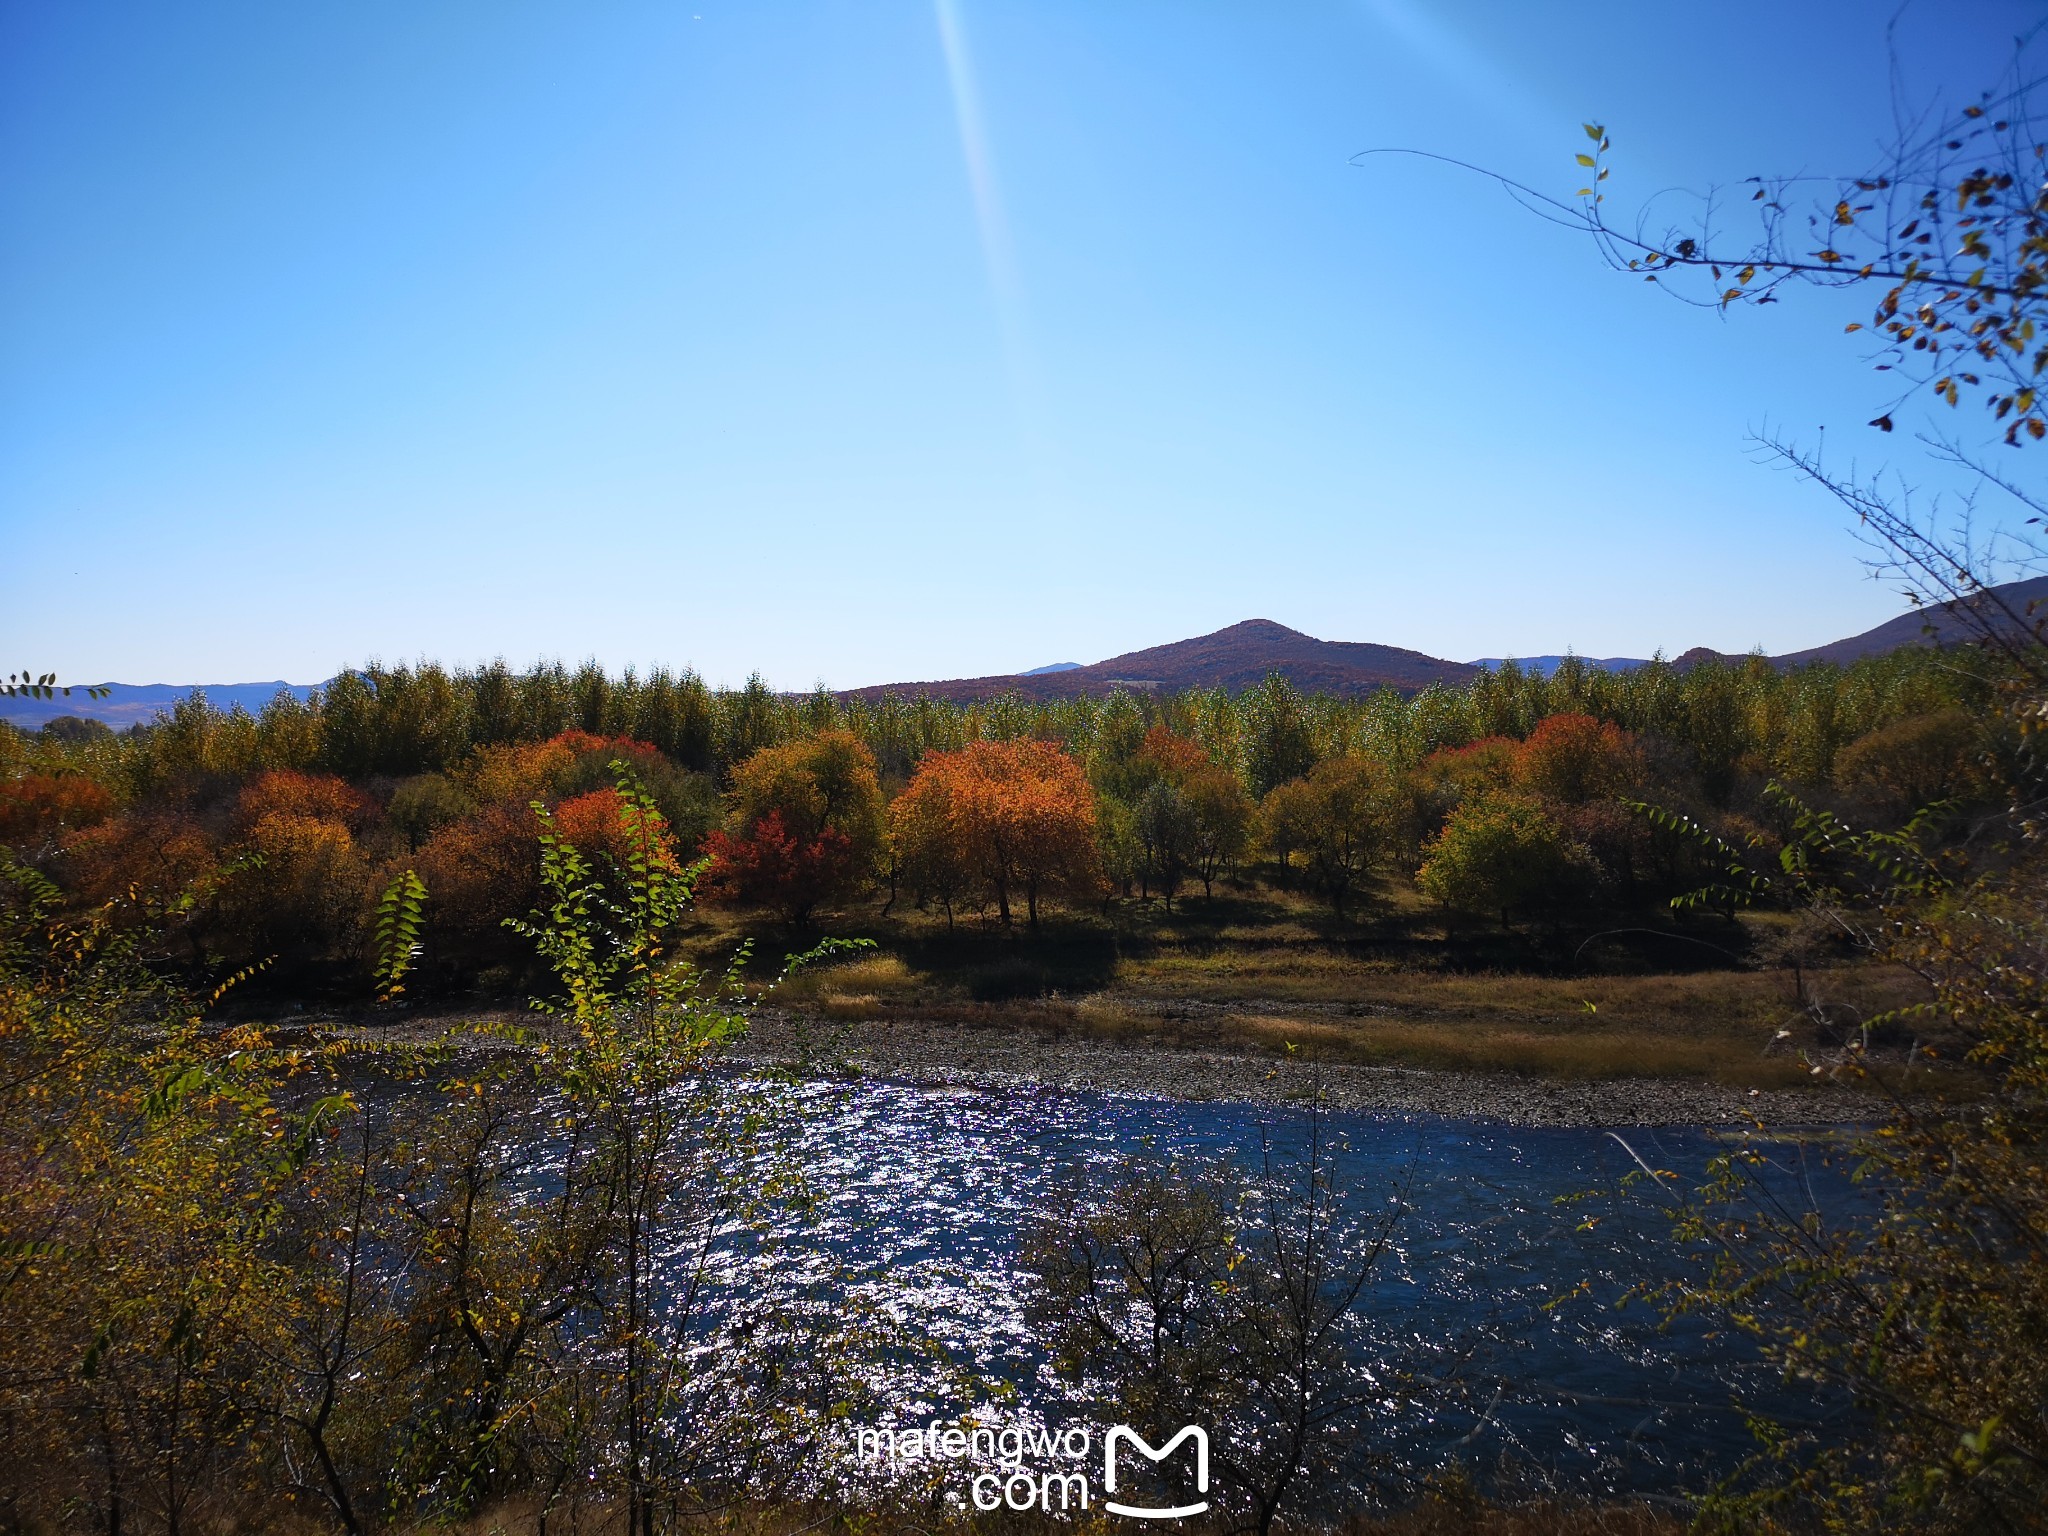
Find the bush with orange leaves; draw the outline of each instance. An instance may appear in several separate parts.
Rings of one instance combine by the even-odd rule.
[[[354,832],[361,832],[376,817],[373,801],[338,777],[281,770],[262,773],[243,787],[237,801],[237,821],[246,829],[253,829],[269,816],[293,816],[340,825]]]
[[[625,801],[617,788],[607,786],[564,801],[553,811],[555,832],[601,868],[603,859],[608,857],[619,871],[628,870],[636,850],[625,813]],[[675,842],[665,823],[655,826],[653,840],[644,855],[672,873],[681,873]]]
[[[1518,788],[1569,807],[1612,798],[1638,782],[1643,769],[1633,736],[1615,725],[1584,714],[1558,714],[1544,719],[1514,753],[1513,778]]]
[[[438,948],[470,959],[479,947],[497,954],[516,950],[502,926],[506,918],[526,916],[539,901],[539,820],[526,804],[488,804],[476,814],[436,829],[420,847],[413,866],[430,893],[426,912],[431,951]]]
[[[241,832],[221,895],[221,935],[234,959],[279,954],[301,961],[350,960],[359,957],[374,897],[374,869],[354,835],[375,819],[375,803],[337,777],[272,770],[251,781],[238,796],[235,818]]]
[[[576,752],[558,737],[544,742],[480,747],[456,775],[459,783],[480,805],[506,804],[524,807],[535,799],[552,799],[576,761]]]
[[[943,872],[959,884],[981,886],[995,902],[1005,926],[1012,921],[1012,898],[1022,895],[1031,927],[1037,926],[1040,900],[1050,896],[1093,897],[1101,889],[1093,795],[1080,765],[1055,742],[976,742],[958,751],[928,753],[893,808],[893,829],[905,870]]]
[[[56,871],[71,892],[93,906],[108,906],[123,925],[142,923],[176,945],[194,965],[205,965],[223,873],[217,847],[197,818],[182,810],[133,811],[68,835],[62,843]]]
[[[17,846],[61,836],[65,832],[94,826],[107,819],[114,809],[114,798],[104,787],[82,773],[31,773],[0,784],[0,841]]]
[[[279,954],[298,961],[352,960],[360,957],[375,896],[373,866],[343,821],[296,812],[272,810],[260,816],[242,841],[239,851],[251,857],[233,869],[223,891],[221,917],[225,936],[237,958]]]

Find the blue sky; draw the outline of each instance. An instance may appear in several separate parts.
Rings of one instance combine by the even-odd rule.
[[[5,660],[120,681],[317,680],[370,657],[693,665],[713,681],[848,686],[1088,660],[1262,616],[1329,638],[1397,643],[1445,656],[1807,647],[1898,612],[1827,500],[1753,462],[1745,434],[1769,422],[1883,454],[1864,423],[1882,399],[1832,300],[1717,318],[1663,300],[1469,176],[1357,151],[1405,145],[1472,159],[1568,195],[1586,118],[1614,135],[1617,198],[1766,171],[1861,169],[1890,124],[1884,6],[1799,0],[1738,19],[1694,7],[1483,0],[1208,3],[1198,0],[474,3],[0,2],[0,526],[6,547]],[[1902,75],[1912,97],[1960,100],[1996,76],[2038,4],[1921,0],[1898,24]]]

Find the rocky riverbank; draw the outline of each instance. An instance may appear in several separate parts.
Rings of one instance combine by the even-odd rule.
[[[1317,1082],[1333,1107],[1367,1113],[1420,1113],[1533,1126],[1587,1127],[1764,1123],[1778,1125],[1848,1124],[1880,1118],[1883,1106],[1871,1096],[1828,1085],[1809,1090],[1747,1090],[1699,1080],[1668,1078],[1573,1080],[1307,1062],[1298,1058],[1105,1041],[1030,1030],[911,1020],[828,1023],[765,1010],[755,1017],[741,1054],[754,1063],[913,1082],[998,1088],[1020,1083],[1191,1100],[1282,1101],[1304,1097]]]

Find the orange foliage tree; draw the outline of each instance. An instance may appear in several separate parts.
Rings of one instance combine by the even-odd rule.
[[[111,814],[115,804],[110,793],[93,779],[77,773],[30,773],[0,785],[0,841],[17,844],[99,824]]]
[[[609,857],[620,871],[628,868],[634,852],[641,852],[671,873],[681,873],[675,843],[665,823],[654,826],[653,841],[642,848],[647,828],[630,823],[624,799],[617,788],[606,787],[563,801],[552,813],[556,832],[588,858]]]
[[[237,850],[247,858],[232,866],[223,891],[223,923],[232,950],[254,957],[270,951],[289,951],[305,958],[355,954],[371,907],[373,870],[354,834],[374,816],[374,803],[339,778],[280,770],[263,773],[244,787],[235,806],[242,833]]]
[[[279,770],[262,773],[243,787],[237,801],[237,816],[245,828],[253,828],[267,817],[285,815],[339,824],[358,831],[372,818],[375,809],[370,799],[338,777]]]
[[[1642,768],[1633,738],[1619,727],[1584,714],[1556,714],[1543,720],[1514,754],[1513,777],[1517,787],[1565,805],[1578,805],[1615,796],[1638,779]]]
[[[429,927],[438,940],[456,939],[458,951],[478,948],[494,951],[505,947],[502,925],[506,918],[524,916],[539,901],[539,821],[528,805],[490,804],[473,816],[443,826],[433,832],[419,850],[415,865],[432,898],[427,910]]]
[[[968,883],[982,885],[995,900],[1005,926],[1012,922],[1012,895],[1023,895],[1030,925],[1036,928],[1040,899],[1052,895],[1091,895],[1100,887],[1093,796],[1080,765],[1055,742],[975,742],[958,751],[927,754],[894,809],[894,824],[907,868],[944,867]]]

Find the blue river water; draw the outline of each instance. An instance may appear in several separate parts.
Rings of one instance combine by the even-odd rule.
[[[1643,1187],[1620,1188],[1639,1160],[1695,1185],[1730,1134],[1712,1129],[1534,1129],[1443,1118],[1334,1114],[1324,1124],[1341,1141],[1338,1182],[1354,1213],[1371,1216],[1401,1201],[1394,1241],[1361,1300],[1371,1350],[1453,1369],[1460,1389],[1390,1428],[1392,1456],[1414,1472],[1451,1461],[1534,1488],[1650,1496],[1703,1486],[1756,1448],[1733,1404],[1737,1395],[1790,1423],[1840,1434],[1839,1413],[1781,1382],[1741,1337],[1700,1318],[1669,1323],[1649,1304],[1618,1305],[1632,1288],[1683,1272],[1702,1258],[1673,1240],[1669,1217]],[[1263,1146],[1299,1134],[1301,1111],[1267,1105],[1183,1102],[1029,1087],[939,1088],[868,1082],[806,1086],[802,1160],[823,1201],[814,1237],[839,1258],[864,1304],[912,1335],[939,1342],[959,1365],[1013,1383],[1027,1412],[1057,1420],[1062,1389],[1023,1314],[1019,1235],[1079,1181],[1110,1176],[1126,1155],[1232,1158],[1252,1168]],[[1773,1177],[1789,1198],[1841,1217],[1852,1200],[1826,1136],[1772,1138]],[[961,1405],[907,1377],[896,1388],[902,1421]]]

